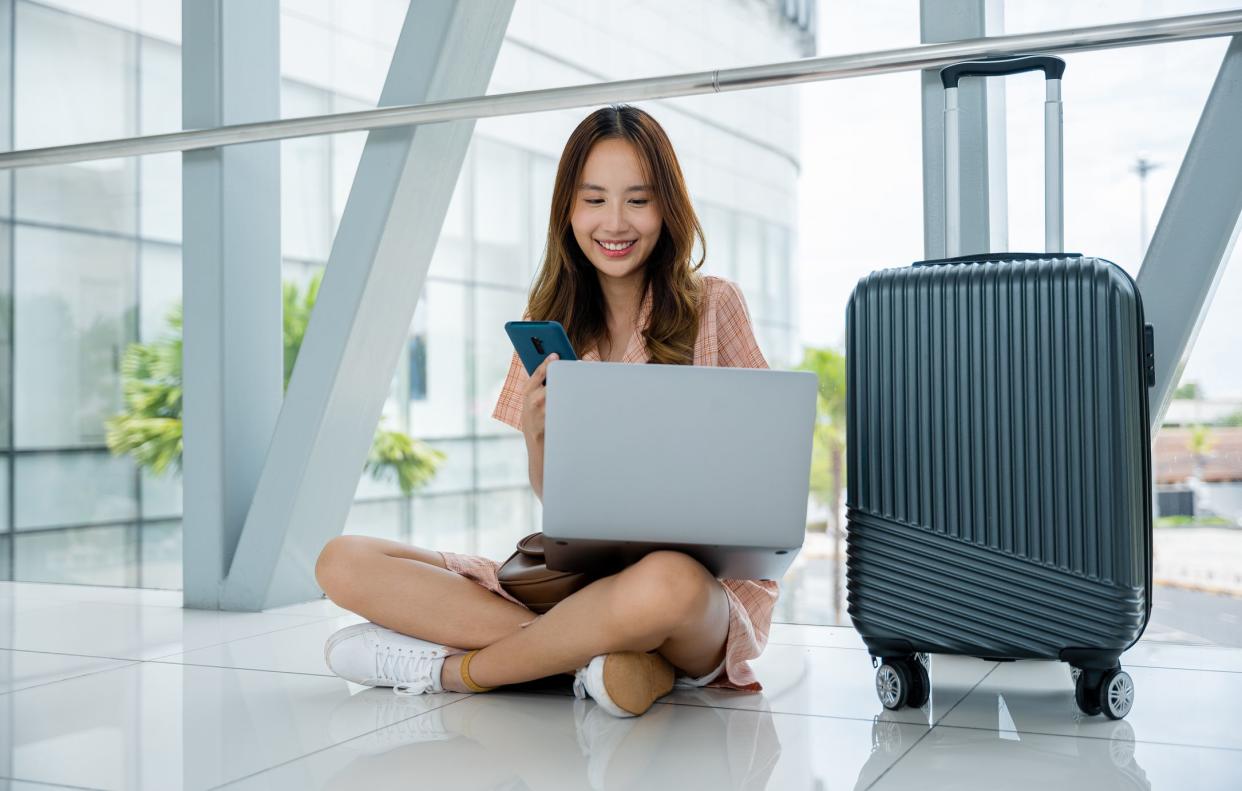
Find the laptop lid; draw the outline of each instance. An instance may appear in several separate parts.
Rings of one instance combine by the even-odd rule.
[[[543,530],[548,539],[588,539],[669,544],[704,544],[725,547],[800,548],[805,529],[817,381],[814,373],[717,367],[558,361],[549,366],[544,468]]]

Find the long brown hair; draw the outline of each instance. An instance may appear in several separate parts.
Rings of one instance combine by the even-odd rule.
[[[595,269],[577,243],[571,224],[571,215],[584,164],[594,145],[604,139],[622,139],[632,144],[639,155],[663,219],[660,235],[644,265],[643,290],[650,288],[652,299],[650,319],[643,333],[651,363],[692,364],[702,303],[703,285],[697,270],[704,264],[705,244],[702,228],[691,203],[677,158],[665,131],[647,112],[627,105],[615,105],[593,112],[576,127],[565,145],[556,174],[543,261],[530,293],[527,311],[531,319],[560,321],[578,353],[597,345],[607,332],[604,296]],[[703,252],[697,262],[692,261],[694,241],[697,237]]]

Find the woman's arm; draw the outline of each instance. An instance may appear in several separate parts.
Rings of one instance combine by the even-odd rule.
[[[542,503],[544,444],[546,407],[546,378],[548,365],[559,357],[555,354],[550,354],[540,365],[530,377],[525,386],[521,424],[528,452],[528,468],[531,487]]]
[[[526,443],[529,461],[529,478],[532,489],[542,503],[544,439],[542,433],[537,438],[526,434]]]

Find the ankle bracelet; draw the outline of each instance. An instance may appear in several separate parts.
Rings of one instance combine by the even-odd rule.
[[[467,652],[463,657],[459,669],[462,680],[466,687],[472,692],[478,693],[490,691],[495,688],[489,687],[484,687],[477,684],[469,675],[469,665],[473,658],[482,649],[478,649]]]

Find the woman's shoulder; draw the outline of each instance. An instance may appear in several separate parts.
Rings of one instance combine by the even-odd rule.
[[[702,275],[705,312],[715,313],[723,310],[730,312],[737,311],[740,307],[744,312],[744,298],[741,290],[737,283],[728,279],[713,275]]]

